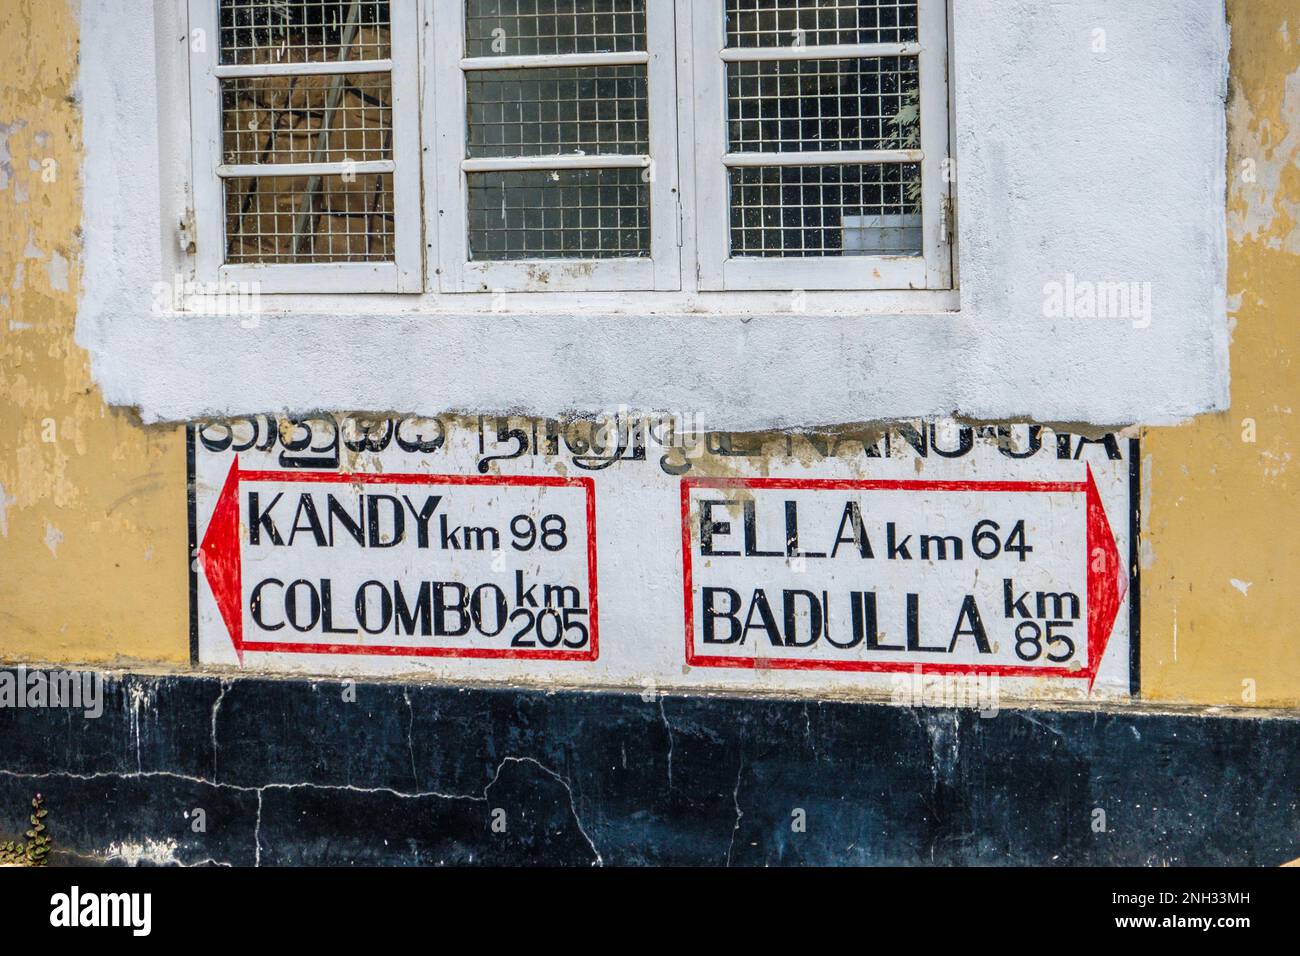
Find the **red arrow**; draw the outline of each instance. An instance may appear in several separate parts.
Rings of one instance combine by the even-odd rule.
[[[1094,682],[1119,609],[1119,605],[1127,588],[1128,579],[1121,564],[1113,536],[1091,470],[1088,465],[1086,485],[1087,562],[1089,659],[1088,667],[1090,691]]]
[[[239,661],[243,662],[242,585],[239,532],[239,507],[238,503],[239,461],[236,455],[210,518],[199,552],[201,563],[215,601],[229,632]]]
[[[268,470],[241,470],[236,456],[212,512],[199,549],[199,560],[241,665],[244,652],[314,653],[554,660],[597,660],[599,645],[595,497],[593,480],[589,477],[476,476],[388,473],[297,472]],[[586,553],[588,573],[589,644],[582,652],[555,649],[467,648],[369,644],[298,643],[246,641],[244,636],[239,495],[240,482],[372,484],[435,484],[473,486],[561,487],[582,489],[586,500]]]

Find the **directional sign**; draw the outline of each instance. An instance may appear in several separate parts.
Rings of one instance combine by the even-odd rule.
[[[592,661],[599,657],[594,485],[590,478],[500,477],[415,474],[243,471],[234,459],[198,550],[205,575],[239,660],[248,652]]]
[[[682,540],[686,658],[691,666],[856,671],[928,671],[1095,679],[1128,580],[1090,469],[1084,482],[915,480],[687,479],[681,483]]]
[[[691,419],[619,413],[591,418],[315,416],[287,421],[268,416],[203,424],[191,430],[193,655],[202,664],[348,676],[418,674],[448,681],[527,685],[772,692],[816,697],[879,693],[914,702],[934,681],[993,682],[1002,697],[1125,699],[1138,687],[1137,539],[1140,472],[1136,441],[1111,434],[1077,435],[1038,426],[917,422],[855,432],[753,435],[709,430]]]

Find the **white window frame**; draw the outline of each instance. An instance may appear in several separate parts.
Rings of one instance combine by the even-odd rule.
[[[191,38],[202,38],[200,52],[192,41],[190,53],[191,136],[196,275],[199,280],[226,283],[254,283],[264,293],[329,293],[419,292],[423,290],[420,199],[419,20],[416,2],[390,4],[390,59],[274,64],[221,65],[218,0],[187,0]],[[221,79],[254,76],[377,73],[391,73],[392,159],[380,161],[225,165],[223,154]],[[226,211],[224,179],[247,176],[337,175],[346,172],[358,174],[391,173],[393,178],[394,261],[383,262],[226,263]]]
[[[699,287],[703,290],[797,290],[948,289],[952,287],[952,204],[943,162],[949,156],[948,39],[946,0],[920,0],[918,7],[918,42],[748,48],[728,48],[720,4],[684,1],[678,14],[689,18],[690,56],[694,90],[693,149],[696,173],[696,210]],[[727,62],[917,56],[919,73],[921,134],[918,150],[821,151],[768,153],[729,153],[727,147]],[[730,168],[748,165],[824,165],[917,162],[921,165],[923,255],[919,256],[737,257],[730,256]]]
[[[205,281],[256,282],[264,294],[421,293],[428,308],[476,311],[479,294],[510,293],[511,310],[540,311],[551,301],[569,308],[609,308],[619,292],[657,292],[636,305],[642,312],[703,308],[711,313],[771,308],[772,296],[808,291],[812,309],[860,312],[871,301],[878,312],[923,307],[958,308],[956,301],[919,298],[911,305],[906,296],[956,295],[952,179],[944,165],[950,149],[948,0],[919,0],[919,43],[726,50],[722,0],[648,0],[646,53],[465,57],[463,0],[396,0],[391,5],[391,60],[219,67],[218,0],[186,0],[191,36],[206,31],[207,51],[189,53],[191,170],[195,277]],[[917,56],[921,94],[920,150],[798,153],[810,163],[919,161],[922,168],[922,256],[730,257],[729,164],[792,161],[791,154],[727,154],[727,60],[891,56]],[[221,78],[301,72],[351,73],[392,72],[393,160],[350,164],[354,173],[392,171],[395,215],[394,262],[226,264],[224,178],[234,175],[292,175],[341,171],[342,163],[222,166]],[[468,252],[466,173],[478,169],[588,167],[615,163],[649,169],[651,255],[635,258],[470,261]],[[467,160],[466,73],[475,70],[631,63],[647,64],[650,157],[573,156]]]
[[[425,101],[435,153],[436,206],[430,210],[430,234],[438,236],[438,289],[443,292],[640,291],[680,289],[680,215],[678,201],[675,45],[672,3],[655,0],[646,3],[646,52],[474,57],[464,56],[465,2],[433,2],[426,45],[433,67],[426,71]],[[467,173],[478,171],[612,167],[631,166],[644,170],[650,193],[650,256],[588,259],[549,258],[477,261],[470,260],[467,214]],[[647,71],[647,101],[650,155],[572,155],[482,159],[467,159],[467,74],[475,70],[644,64]]]

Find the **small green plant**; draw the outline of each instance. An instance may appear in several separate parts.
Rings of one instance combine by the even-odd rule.
[[[24,834],[27,838],[25,843],[10,841],[0,842],[0,865],[10,865],[39,867],[46,864],[52,840],[45,834],[46,827],[42,821],[49,813],[43,806],[43,796],[38,793],[31,802],[32,808],[30,819],[31,828]]]

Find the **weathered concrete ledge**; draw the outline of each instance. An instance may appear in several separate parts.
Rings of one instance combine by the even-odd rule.
[[[103,715],[90,720],[71,708],[0,707],[0,835],[21,834],[32,794],[43,793],[57,863],[122,862],[198,864],[881,864],[1274,865],[1300,856],[1300,718],[1106,711],[1004,709],[992,718],[964,709],[894,707],[884,704],[491,689],[391,683],[348,684],[213,676],[108,674],[103,679]],[[195,833],[196,808],[206,829]]]

